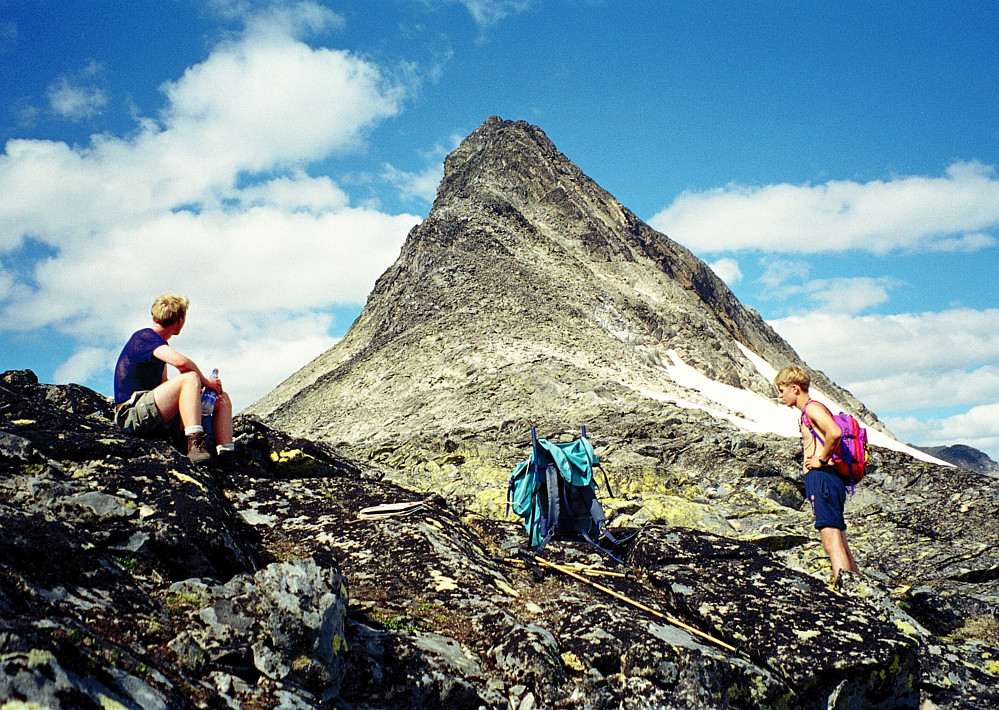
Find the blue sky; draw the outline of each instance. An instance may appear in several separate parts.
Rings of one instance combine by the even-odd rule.
[[[0,369],[31,368],[46,382],[75,381],[109,394],[113,362],[127,335],[148,322],[148,306],[159,292],[182,292],[193,301],[187,329],[173,344],[208,369],[217,365],[238,409],[247,405],[344,335],[379,274],[393,262],[407,233],[429,210],[446,154],[490,115],[533,122],[572,160],[634,212],[714,266],[744,304],[757,309],[807,361],[859,396],[902,440],[922,445],[968,443],[999,459],[999,241],[999,6],[994,2],[635,2],[624,0],[379,0],[331,2],[167,0],[149,5],[107,1],[0,0]]]

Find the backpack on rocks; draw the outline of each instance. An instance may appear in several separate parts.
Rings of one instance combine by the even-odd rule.
[[[524,525],[529,538],[529,546],[539,555],[551,539],[583,539],[595,546],[603,553],[616,559],[612,551],[597,542],[598,538],[606,538],[613,547],[619,543],[606,529],[606,518],[595,493],[594,469],[599,463],[583,426],[580,438],[568,443],[556,443],[537,438],[536,431],[532,426],[532,452],[530,457],[515,468],[510,477],[508,491],[508,507],[524,519]],[[604,473],[605,483],[610,492],[609,481]]]

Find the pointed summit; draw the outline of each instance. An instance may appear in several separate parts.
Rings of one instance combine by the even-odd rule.
[[[643,404],[697,406],[736,420],[747,416],[690,385],[691,376],[773,400],[770,369],[803,362],[755,311],[743,307],[724,283],[688,250],[648,226],[589,178],[534,125],[491,117],[445,159],[445,174],[428,217],[410,232],[397,261],[378,281],[362,313],[343,340],[248,409],[291,431],[332,441],[369,442],[408,437],[496,432],[513,427],[520,435],[533,423],[562,429],[599,421],[608,426]],[[876,419],[851,396],[815,372],[815,385],[870,422]]]

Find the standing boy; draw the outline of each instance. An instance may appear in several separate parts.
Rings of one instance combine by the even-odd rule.
[[[170,347],[167,341],[180,333],[186,322],[189,299],[172,294],[167,294],[156,298],[151,310],[153,325],[133,334],[119,356],[115,371],[115,423],[121,429],[139,435],[169,435],[176,430],[182,430],[186,439],[189,458],[195,462],[207,461],[211,455],[206,449],[206,436],[202,425],[201,402],[203,387],[219,392],[212,417],[213,431],[219,454],[230,454],[233,450],[232,405],[218,378],[207,378],[192,360]],[[167,364],[176,368],[182,374],[167,379]]]
[[[809,397],[810,376],[801,367],[793,366],[781,370],[774,379],[782,404],[797,408],[802,414],[799,424],[802,439],[804,480],[806,497],[810,502],[823,547],[830,558],[832,569],[832,585],[839,586],[840,574],[843,569],[856,573],[858,569],[847,542],[844,510],[846,495],[846,483],[832,464],[831,456],[838,448],[842,433],[828,408]]]

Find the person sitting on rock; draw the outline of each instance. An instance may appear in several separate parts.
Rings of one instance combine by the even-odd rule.
[[[156,298],[151,310],[153,325],[135,332],[125,345],[117,361],[114,380],[115,424],[124,431],[143,436],[173,436],[183,433],[189,458],[198,464],[212,458],[206,447],[206,436],[202,423],[201,403],[203,388],[210,388],[218,393],[212,418],[212,428],[219,455],[227,458],[234,451],[231,401],[218,378],[205,376],[194,361],[168,346],[168,340],[181,332],[185,324],[189,299],[173,294],[166,294]],[[181,373],[168,380],[167,365],[171,365]]]
[[[823,547],[830,559],[832,570],[832,586],[839,586],[841,570],[857,573],[858,568],[847,543],[844,509],[846,496],[846,482],[837,472],[830,457],[837,448],[842,434],[829,409],[809,396],[810,376],[800,366],[783,368],[774,379],[781,403],[801,410],[802,414],[799,424],[802,439],[805,494],[813,510],[815,528],[819,530]],[[820,443],[812,434],[805,422],[806,413],[810,423],[824,443]]]

